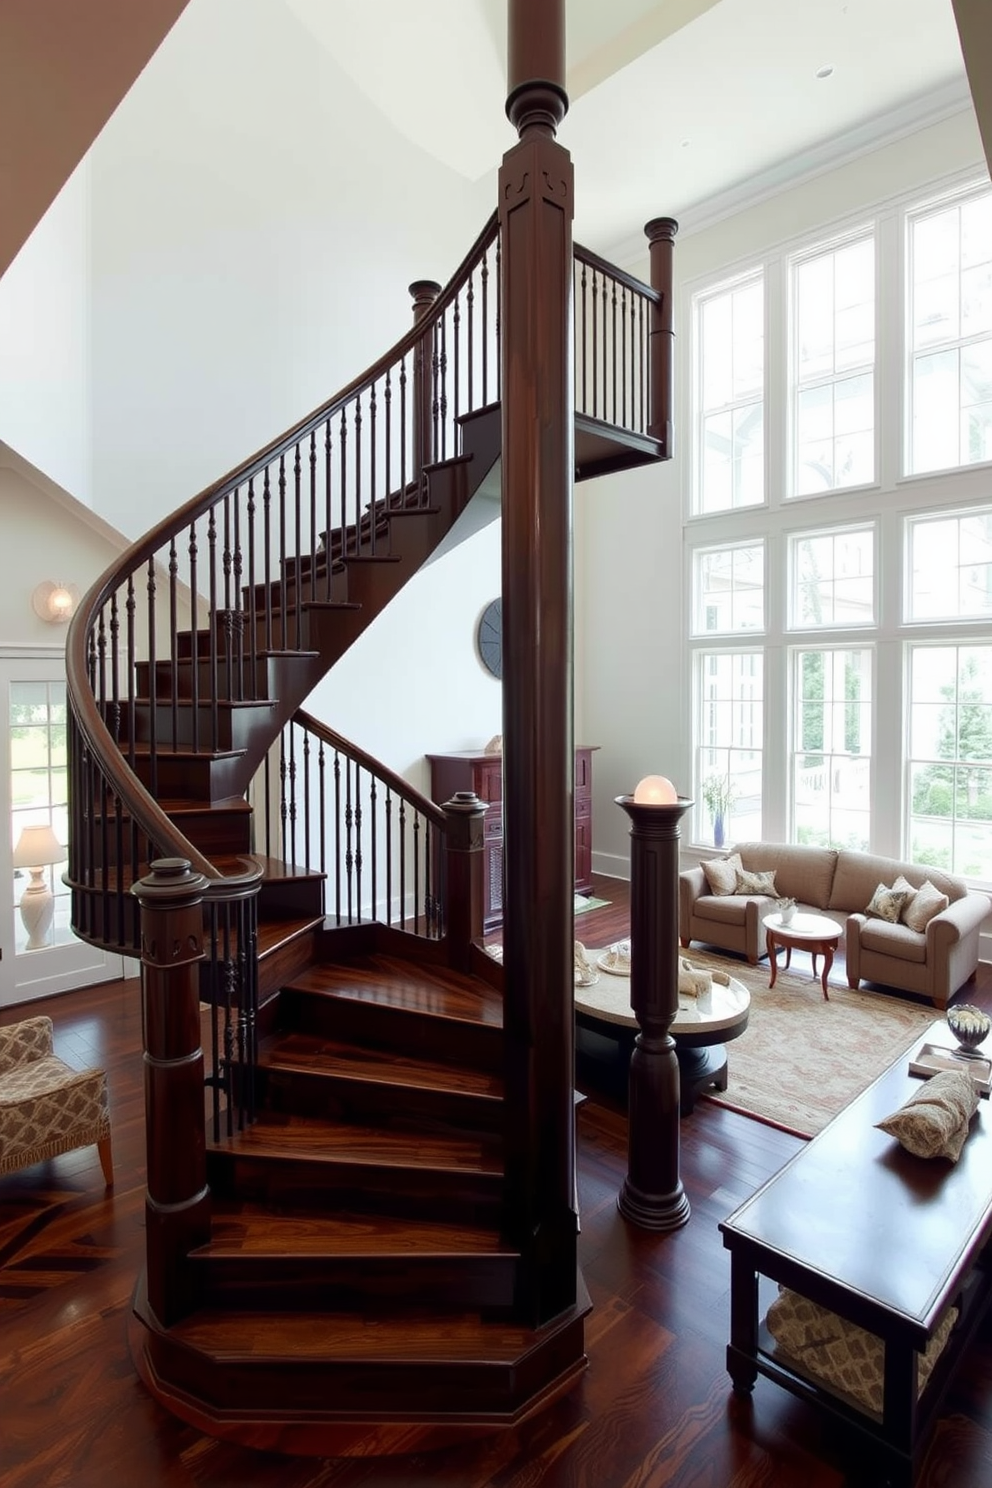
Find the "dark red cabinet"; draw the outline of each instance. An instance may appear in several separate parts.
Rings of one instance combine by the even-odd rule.
[[[484,822],[485,868],[484,928],[487,933],[501,924],[503,903],[502,768],[501,756],[476,750],[427,755],[431,768],[431,798],[440,805],[458,791],[472,791],[488,805]],[[592,864],[592,747],[584,746],[575,750],[574,802],[575,820],[575,887],[577,892],[589,892],[591,888]]]

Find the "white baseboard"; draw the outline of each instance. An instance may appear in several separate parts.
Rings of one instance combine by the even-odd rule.
[[[592,855],[592,871],[597,874],[629,881],[630,875],[629,855],[617,855],[594,851]]]

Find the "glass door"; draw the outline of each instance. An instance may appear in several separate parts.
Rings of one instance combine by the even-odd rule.
[[[0,793],[9,821],[9,834],[0,834],[0,855],[7,857],[0,870],[11,887],[0,910],[0,1005],[18,1003],[123,976],[123,960],[81,942],[70,929],[70,896],[62,880],[69,832],[67,793],[67,706],[64,664],[61,656],[49,659],[0,657],[0,704],[4,725],[0,733]]]

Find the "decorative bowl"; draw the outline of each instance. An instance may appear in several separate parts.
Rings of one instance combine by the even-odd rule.
[[[974,1005],[962,1004],[948,1008],[946,1016],[949,1029],[958,1043],[960,1053],[970,1057],[978,1057],[977,1050],[992,1029],[992,1016]]]

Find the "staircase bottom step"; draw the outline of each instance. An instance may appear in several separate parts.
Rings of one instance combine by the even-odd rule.
[[[303,1455],[386,1455],[431,1450],[518,1425],[574,1387],[584,1370],[583,1320],[591,1305],[580,1276],[577,1305],[537,1329],[465,1315],[442,1318],[401,1318],[202,1311],[165,1330],[150,1311],[143,1277],[136,1292],[128,1336],[135,1365],[149,1392],[166,1408],[201,1431],[254,1448]]]

